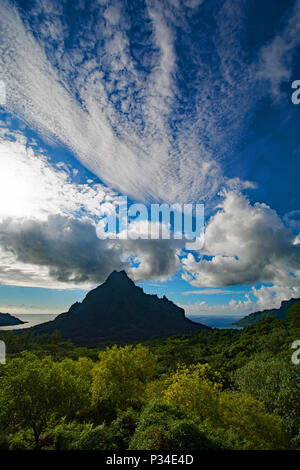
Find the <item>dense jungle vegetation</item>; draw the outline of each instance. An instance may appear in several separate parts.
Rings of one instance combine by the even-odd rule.
[[[8,356],[6,365],[0,365],[0,449],[69,449],[114,450],[137,449],[165,450],[248,449],[300,449],[300,366],[292,362],[292,343],[300,338],[300,302],[291,307],[286,320],[266,318],[256,325],[240,330],[212,330],[148,341],[141,344],[100,344],[96,347],[76,347],[69,341],[64,341],[58,332],[33,337],[28,331],[19,336],[11,332],[1,332],[0,339],[5,340]]]

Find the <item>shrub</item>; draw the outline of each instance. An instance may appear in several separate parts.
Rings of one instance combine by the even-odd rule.
[[[34,449],[35,445],[35,443],[32,434],[29,429],[25,430],[22,430],[8,436],[9,451],[10,450],[30,450]]]
[[[14,431],[20,429],[31,429],[34,436],[36,449],[40,447],[40,436],[51,423],[62,416],[74,417],[79,408],[86,405],[89,395],[88,389],[90,385],[87,377],[91,375],[90,361],[83,358],[76,362],[67,359],[59,363],[53,361],[50,356],[39,360],[34,354],[25,352],[20,357],[10,360],[4,367],[1,379],[0,398],[0,406],[1,412],[0,419],[2,427]]]
[[[109,348],[99,354],[99,361],[96,365],[93,372],[94,379],[92,386],[92,392],[93,402],[96,406],[100,406],[104,403],[109,402],[112,408],[116,410],[124,410],[132,406],[139,407],[145,394],[145,385],[153,376],[156,370],[157,360],[156,356],[146,347],[139,345],[135,347],[131,346],[120,347],[116,346]]]
[[[234,449],[249,450],[271,450],[286,449],[288,446],[288,441],[286,433],[284,432],[282,422],[278,416],[266,413],[263,404],[251,397],[243,394],[231,392],[224,392],[220,395],[219,410],[219,421],[216,427],[223,431],[224,435],[224,441],[227,442],[229,447]]]
[[[186,413],[196,415],[198,419],[204,420],[208,418],[215,419],[218,409],[218,396],[222,386],[220,382],[220,375],[214,371],[208,364],[198,364],[188,367],[182,366],[170,377],[167,389],[162,393],[164,401],[168,404],[177,406]]]
[[[255,398],[264,404],[268,413],[274,413],[279,415],[282,419],[285,425],[287,431],[294,435],[299,432],[300,418],[300,402],[299,398],[300,392],[300,380],[299,370],[293,364],[282,359],[262,356],[258,356],[234,373],[235,380],[241,392],[248,394]]]
[[[177,409],[166,404],[158,402],[152,402],[144,410],[141,416],[140,420],[130,444],[129,448],[133,450],[168,450],[166,451],[180,450],[184,451],[191,450],[195,450],[218,449],[219,447],[217,443],[207,437],[197,422],[187,418],[186,415]]]

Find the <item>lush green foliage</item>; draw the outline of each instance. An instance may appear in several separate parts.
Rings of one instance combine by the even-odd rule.
[[[219,444],[210,439],[201,429],[198,422],[187,417],[183,412],[172,406],[158,402],[153,402],[146,407],[141,415],[139,423],[131,442],[130,449],[149,450],[179,450],[183,451],[190,450],[211,450],[220,448]]]
[[[133,405],[139,405],[143,399],[145,392],[145,384],[155,375],[157,362],[157,357],[144,346],[138,345],[134,348],[133,346],[126,346],[120,349],[116,345],[99,353],[99,360],[94,368],[93,373],[94,378],[91,391],[94,404],[101,406],[102,403],[110,403],[113,408],[117,410],[123,410]]]
[[[231,392],[220,393],[218,411],[219,409],[219,422],[215,423],[215,428],[223,431],[223,438],[229,448],[235,449],[252,450],[250,449],[267,450],[286,449],[288,446],[288,439],[280,419],[276,414],[268,414],[265,410],[263,404],[248,395]]]
[[[171,405],[175,405],[183,411],[189,414],[195,414],[200,420],[210,419],[214,420],[218,409],[218,396],[222,388],[220,381],[220,374],[214,372],[208,364],[197,364],[189,367],[185,366],[181,366],[176,372],[171,375],[166,388],[162,393],[163,398],[165,402]]]
[[[249,362],[235,373],[235,379],[238,386],[241,391],[254,397],[265,405],[266,410],[270,413],[275,413],[279,415],[284,422],[286,427],[292,434],[296,433],[300,426],[300,369],[290,362],[263,355],[255,358]]]
[[[243,330],[214,330],[150,341],[140,345],[100,345],[96,348],[75,347],[62,339],[58,333],[33,337],[28,332],[24,334],[2,333],[0,337],[6,341],[8,353],[8,365],[0,367],[0,449],[100,449],[114,450],[121,449],[192,450],[201,449],[283,449],[300,447],[299,418],[299,394],[300,390],[299,367],[291,362],[291,343],[300,338],[299,305],[291,307],[286,320],[266,319]]]
[[[77,410],[84,406],[87,402],[90,385],[90,361],[84,358],[80,359],[75,363],[69,359],[59,362],[54,362],[49,356],[41,360],[31,353],[25,352],[19,357],[8,362],[1,377],[0,402],[0,421],[6,429],[17,429],[21,426],[25,428],[31,428],[35,439],[36,447],[39,447],[39,439],[42,432],[56,416],[75,416]]]

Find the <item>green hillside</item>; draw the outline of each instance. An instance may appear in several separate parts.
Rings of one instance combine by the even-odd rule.
[[[276,309],[272,309],[255,312],[235,322],[235,325],[241,326],[243,327],[253,325],[257,323],[263,319],[269,317],[273,317],[281,320],[286,318],[289,308],[296,303],[300,303],[300,299],[293,299],[293,298],[287,301],[282,301],[280,308]]]

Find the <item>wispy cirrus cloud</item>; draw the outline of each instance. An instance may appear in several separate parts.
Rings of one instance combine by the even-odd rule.
[[[251,79],[254,75],[253,68],[245,63],[239,43],[239,29],[233,31],[230,25],[237,15],[241,18],[241,7],[232,9],[228,1],[218,9],[216,27],[208,39],[207,31],[197,27],[197,12],[199,8],[209,8],[208,2],[185,2],[165,7],[158,1],[149,1],[137,11],[135,6],[126,8],[123,2],[89,2],[84,9],[78,1],[72,5],[78,15],[71,25],[59,2],[35,2],[25,14],[11,2],[4,0],[1,4],[1,47],[0,52],[1,76],[8,85],[7,109],[26,120],[29,126],[36,129],[46,138],[58,141],[69,148],[81,162],[111,187],[141,200],[191,201],[198,200],[207,201],[213,199],[220,186],[228,182],[223,173],[221,162],[229,144],[233,145],[246,121],[251,101],[257,91]],[[184,48],[190,65],[184,64],[184,55],[178,53],[178,47]],[[207,61],[207,51],[214,60]],[[223,48],[230,41],[231,48]]]
[[[236,290],[213,288],[208,289],[194,290],[182,292],[182,295],[223,295],[242,294],[246,294],[246,290]]]

